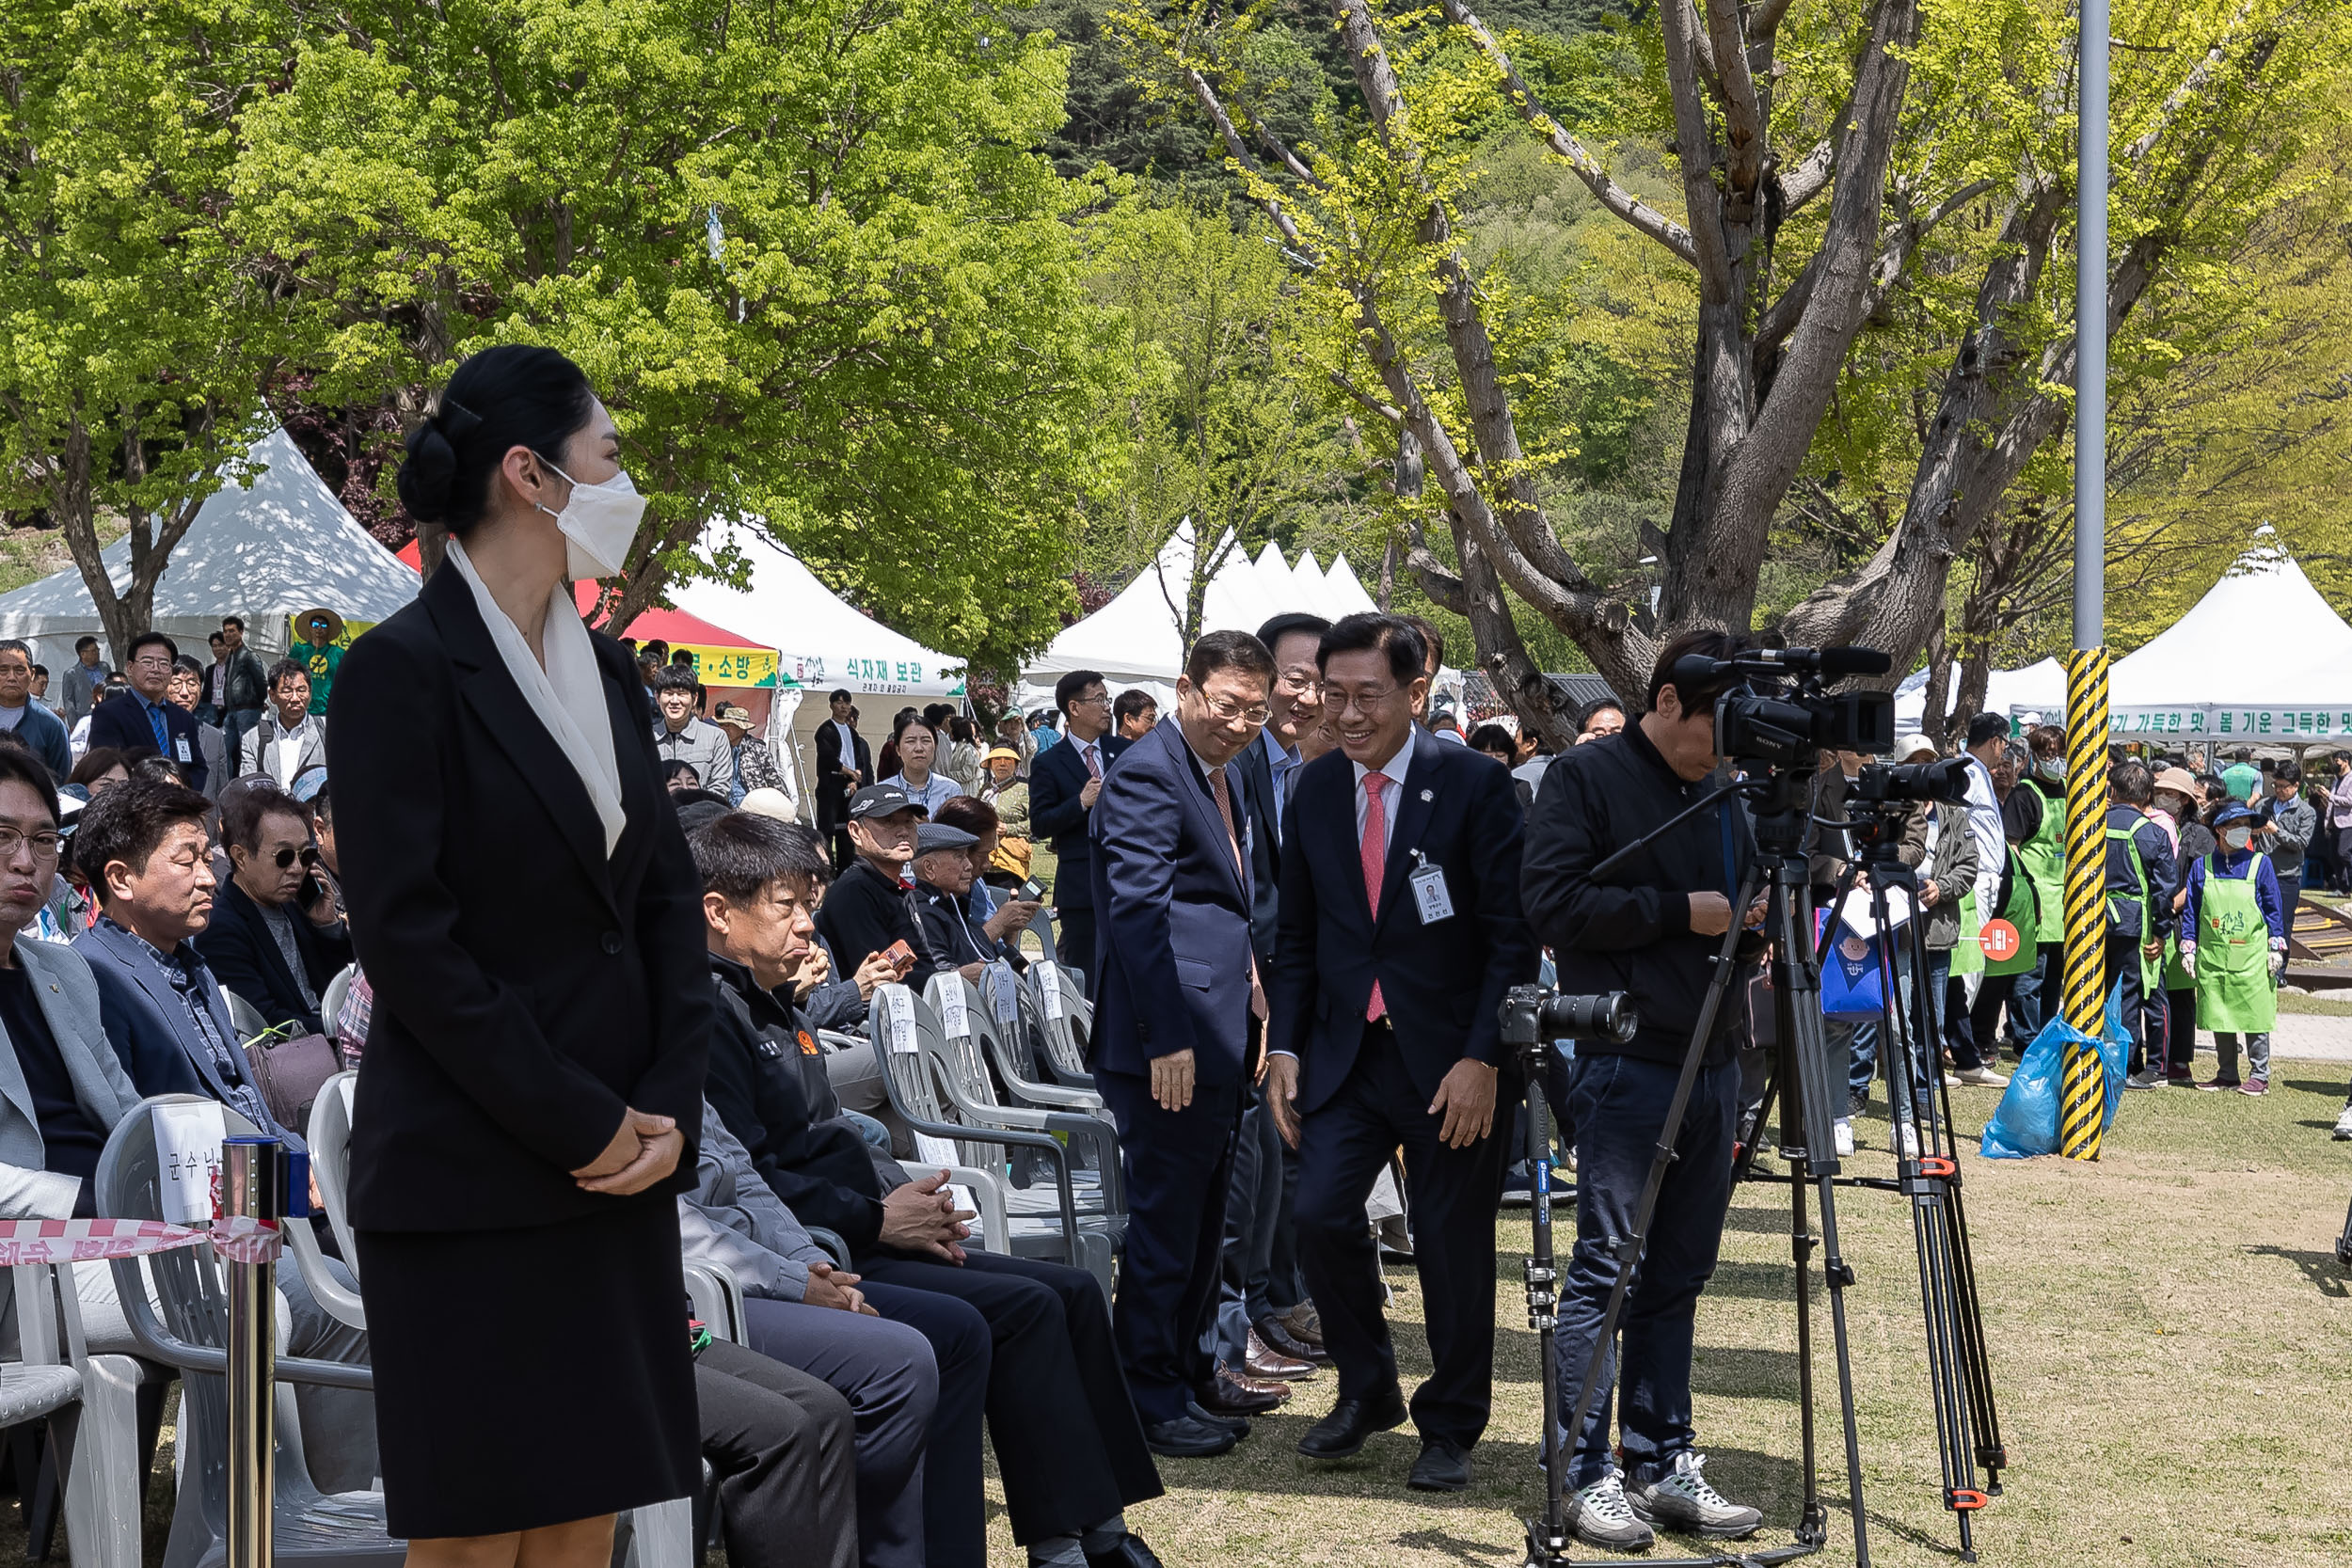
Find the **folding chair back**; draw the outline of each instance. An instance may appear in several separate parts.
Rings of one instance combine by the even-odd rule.
[[[882,1067],[886,1091],[901,1117],[920,1132],[930,1123],[929,1136],[953,1139],[956,1163],[977,1168],[993,1168],[997,1164],[993,1148],[963,1139],[963,1131],[934,1077],[931,1060],[922,1049],[923,1019],[929,1015],[931,1033],[937,1034],[937,1018],[904,986],[877,987],[869,1012],[873,1049]]]
[[[1032,1039],[1038,1058],[1049,1067],[1056,1077],[1066,1085],[1091,1087],[1094,1080],[1086,1059],[1092,1007],[1068,971],[1054,965],[1033,964],[1022,991],[1023,1026]]]
[[[320,1014],[330,1038],[334,1037],[337,1022],[348,995],[357,969],[357,964],[345,966],[331,977],[321,998]]]
[[[227,1398],[224,1378],[229,1315],[225,1282],[209,1245],[111,1261],[119,1303],[145,1354],[182,1369],[184,1391],[176,1432],[183,1448],[183,1478],[164,1558],[165,1568],[195,1568],[226,1556],[226,1458]],[[340,1568],[400,1568],[405,1546],[386,1535],[381,1497],[376,1493],[321,1494],[309,1475],[291,1389],[278,1389],[274,1531],[278,1562],[333,1564]],[[97,1174],[99,1209],[107,1217],[151,1220],[163,1218],[161,1184],[153,1132],[154,1109],[168,1103],[210,1103],[189,1095],[145,1100],[117,1125],[104,1147]],[[349,1387],[370,1386],[368,1369],[280,1356],[276,1364],[280,1383],[311,1382]],[[232,1109],[222,1108],[228,1134],[249,1135],[258,1131]],[[151,1308],[141,1261],[156,1293]]]
[[[241,1042],[247,1041],[267,1031],[270,1025],[255,1006],[226,988],[220,990],[230,1017],[231,1023]]]

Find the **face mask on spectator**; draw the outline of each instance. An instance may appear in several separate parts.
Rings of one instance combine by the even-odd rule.
[[[570,497],[561,514],[546,508],[567,541],[567,574],[574,579],[608,577],[622,568],[646,503],[636,492],[626,470],[596,484],[581,483],[551,464],[548,465],[573,483]]]
[[[2232,827],[2224,832],[2222,836],[2224,844],[2233,850],[2244,850],[2250,845],[2251,831],[2241,827]]]
[[[2064,777],[2064,759],[2059,756],[2042,760],[2035,765],[2036,770],[2042,777],[2056,782],[2062,782]]]

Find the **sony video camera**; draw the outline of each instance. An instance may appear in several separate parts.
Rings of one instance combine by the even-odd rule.
[[[1671,678],[1678,689],[1718,684],[1728,674],[1740,683],[1722,694],[1716,707],[1716,752],[1750,770],[1813,772],[1825,750],[1883,754],[1895,745],[1893,695],[1883,691],[1828,692],[1828,684],[1850,675],[1883,674],[1892,667],[1888,654],[1866,647],[1752,649],[1720,660],[1694,654],[1677,660]]]

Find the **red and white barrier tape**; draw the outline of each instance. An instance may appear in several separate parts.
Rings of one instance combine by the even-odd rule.
[[[278,1258],[283,1241],[275,1222],[242,1216],[227,1216],[214,1220],[209,1227],[184,1227],[163,1222],[117,1219],[26,1219],[0,1222],[0,1266],[91,1260],[154,1254],[209,1243],[225,1260],[249,1263],[273,1262]]]

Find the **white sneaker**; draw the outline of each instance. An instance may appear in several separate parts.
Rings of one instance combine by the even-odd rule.
[[[1973,1086],[2002,1087],[2008,1085],[2009,1078],[1985,1065],[1974,1068],[1960,1069],[1952,1074],[1949,1081],[1955,1084]]]
[[[1659,1481],[1634,1488],[1627,1497],[1630,1510],[1641,1521],[1710,1538],[1738,1539],[1752,1534],[1761,1526],[1761,1511],[1750,1506],[1731,1504],[1703,1480],[1704,1455],[1686,1451],[1677,1455],[1673,1473]]]
[[[2352,1141],[2352,1104],[2347,1104],[2335,1122],[2332,1136],[2338,1141]]]
[[[1613,1472],[1570,1495],[1566,1504],[1566,1521],[1573,1535],[1589,1544],[1616,1551],[1642,1551],[1654,1544],[1654,1531],[1635,1513],[1629,1500],[1620,1476]]]
[[[1919,1156],[1920,1145],[1915,1124],[1904,1121],[1898,1126],[1898,1142],[1901,1158],[1916,1160]]]
[[[1855,1150],[1854,1136],[1851,1120],[1847,1118],[1837,1118],[1834,1123],[1834,1150],[1839,1158],[1851,1157]]]

